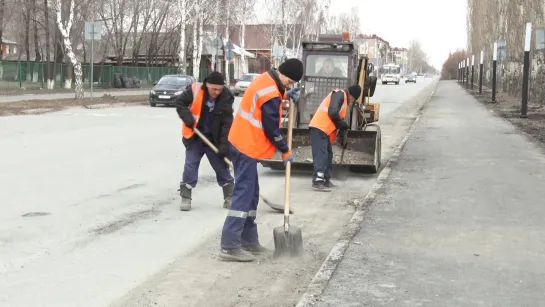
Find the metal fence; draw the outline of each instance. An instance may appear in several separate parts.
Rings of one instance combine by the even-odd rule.
[[[153,82],[159,80],[163,75],[179,73],[177,67],[153,67],[131,66],[120,66],[97,64],[93,65],[93,75],[91,79],[90,64],[82,64],[83,80],[84,88],[90,88],[91,80],[94,82],[93,88],[113,88],[114,73],[119,73],[129,77],[135,77],[141,81],[141,87],[152,87]],[[46,63],[40,62],[12,61],[0,61],[0,90],[15,89],[25,88],[30,89],[47,88],[47,81],[45,77],[46,67]],[[55,76],[54,88],[60,89],[65,88],[65,84],[68,79],[74,82],[73,78],[69,78],[73,73],[73,69],[71,65],[60,63],[50,65],[50,69]],[[202,80],[209,74],[208,69],[201,69],[199,79]],[[192,74],[191,66],[186,74]]]

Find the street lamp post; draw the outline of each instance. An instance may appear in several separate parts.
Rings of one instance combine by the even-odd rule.
[[[215,39],[214,40],[215,53],[214,66],[214,70],[216,71],[218,70],[219,54],[220,49],[223,45],[223,40],[221,35],[217,35]]]
[[[95,39],[101,39],[102,35],[102,28],[104,21],[113,19],[111,18],[103,18],[105,19],[94,20],[85,22],[85,37],[87,40],[91,40],[90,46],[91,44],[90,67],[90,89],[91,101],[93,98],[94,76],[94,43]]]

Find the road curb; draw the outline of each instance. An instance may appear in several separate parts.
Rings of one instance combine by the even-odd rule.
[[[347,229],[333,247],[305,291],[295,307],[303,307],[314,306],[321,296],[336,270],[338,265],[343,258],[350,243],[354,236],[361,230],[366,210],[375,200],[379,192],[384,186],[392,170],[391,163],[396,162],[400,154],[406,143],[412,134],[424,110],[437,88],[439,81],[437,81],[430,94],[426,99],[419,111],[417,116],[411,125],[409,129],[377,178],[377,180],[373,185],[363,200],[352,200],[356,206],[356,210],[347,225]]]

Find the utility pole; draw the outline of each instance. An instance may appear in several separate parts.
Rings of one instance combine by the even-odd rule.
[[[496,90],[497,70],[497,53],[498,49],[497,42],[495,42],[493,46],[493,51],[492,70],[492,102],[495,103],[496,101]]]
[[[530,71],[530,55],[532,32],[532,23],[526,23],[526,34],[524,46],[524,54],[523,71],[522,98],[521,109],[521,113],[520,118],[527,118],[528,104],[529,79]]]

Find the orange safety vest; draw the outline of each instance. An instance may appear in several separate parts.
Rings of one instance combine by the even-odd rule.
[[[274,79],[270,76],[268,72],[265,72],[255,78],[246,90],[232,124],[228,137],[229,142],[242,153],[254,159],[269,159],[273,157],[276,151],[275,145],[269,141],[263,129],[261,107],[264,103],[273,98],[283,98]],[[282,106],[282,102],[279,107],[279,114],[281,114]],[[280,115],[278,126],[280,127],[281,123],[281,117]]]
[[[193,100],[190,109],[194,119],[194,127],[197,127],[201,112],[204,98],[204,91],[202,88],[202,83],[196,82],[192,84]],[[194,135],[194,131],[186,126],[182,120],[182,134],[184,138],[189,139]]]
[[[338,132],[334,123],[331,119],[328,114],[328,109],[330,105],[331,101],[331,96],[333,93],[341,91],[337,89],[332,91],[329,95],[324,98],[310,122],[308,127],[313,127],[319,129],[329,136],[331,144],[333,144],[337,136]],[[339,113],[340,118],[343,119],[345,118],[347,109],[348,102],[348,98],[345,92],[343,90],[344,98],[342,107]]]

